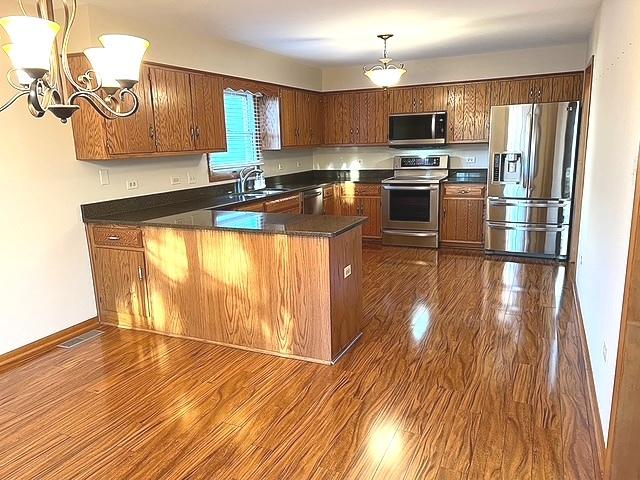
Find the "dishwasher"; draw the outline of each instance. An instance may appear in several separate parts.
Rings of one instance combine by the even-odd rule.
[[[309,190],[303,192],[303,214],[312,214],[319,215],[323,214],[323,188],[316,188]]]

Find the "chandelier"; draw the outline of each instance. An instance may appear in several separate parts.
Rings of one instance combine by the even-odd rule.
[[[11,61],[12,67],[7,74],[8,83],[18,92],[0,107],[0,113],[22,97],[26,97],[29,110],[34,117],[41,118],[48,110],[64,124],[79,107],[75,102],[82,97],[105,118],[110,119],[131,116],[138,110],[139,99],[132,89],[139,80],[140,68],[144,54],[149,45],[148,40],[126,35],[103,35],[98,38],[103,47],[86,49],[84,53],[89,60],[92,68],[75,78],[70,69],[67,56],[70,31],[76,16],[77,0],[63,0],[64,16],[60,53],[55,39],[62,26],[53,21],[53,0],[35,0],[37,16],[28,16],[22,0],[18,0],[22,15],[0,18],[0,23],[10,38],[10,43],[1,46]],[[63,75],[70,88],[67,96],[64,92]],[[124,104],[128,101],[131,106],[125,109]]]
[[[393,36],[393,34],[382,34],[380,35],[376,36],[384,41],[384,49],[383,58],[379,59],[380,63],[370,67],[364,66],[364,73],[372,82],[378,86],[386,88],[395,85],[399,82],[400,78],[406,71],[403,64],[395,65],[390,63],[392,59],[387,56],[387,40]]]

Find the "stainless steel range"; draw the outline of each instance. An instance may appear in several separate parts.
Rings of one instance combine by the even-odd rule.
[[[438,248],[440,182],[448,176],[449,155],[439,156],[394,156],[394,177],[383,180],[382,184],[383,220],[383,245],[393,245]]]

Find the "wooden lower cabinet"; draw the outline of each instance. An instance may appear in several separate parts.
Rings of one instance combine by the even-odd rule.
[[[233,210],[237,211],[258,212],[264,212],[265,206],[265,202],[256,202],[258,203],[253,203],[241,205],[232,209]]]
[[[301,213],[300,194],[294,195],[265,202],[264,207],[264,211],[267,213],[290,213],[297,214]]]
[[[378,184],[356,184],[347,182],[341,185],[340,190],[340,215],[363,216],[368,218],[368,222],[362,226],[362,238],[379,239],[382,237],[382,225],[381,186]]]
[[[335,186],[333,185],[328,187],[324,187],[323,192],[323,215],[337,215],[338,211],[336,203],[337,197]]]
[[[94,246],[92,252],[93,272],[100,319],[102,322],[129,327],[145,327],[147,320],[147,303],[145,282],[146,270],[144,253],[140,250],[132,250]]]
[[[446,185],[443,192],[441,214],[440,240],[441,246],[452,246],[462,248],[469,248],[482,249],[484,244],[484,227],[485,189],[484,185]]]

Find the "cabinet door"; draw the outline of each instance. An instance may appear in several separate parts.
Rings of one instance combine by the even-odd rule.
[[[101,160],[108,159],[110,155],[107,148],[107,122],[88,102],[82,101],[78,103],[80,108],[71,118],[76,155],[77,160]],[[89,61],[84,55],[71,55],[69,58],[69,65],[72,73],[76,78],[84,73],[91,68]],[[72,86],[68,84],[70,90]]]
[[[194,150],[194,134],[191,100],[190,77],[189,73],[165,68],[151,67],[151,81],[153,96],[153,102],[157,152],[177,152]]]
[[[385,95],[384,91],[367,91],[359,94],[359,118],[358,143],[363,145],[380,144],[386,143],[388,136],[388,117],[386,112]]]
[[[226,150],[226,134],[224,108],[223,81],[222,76],[199,74],[191,74],[191,98],[193,114],[195,149],[210,152]]]
[[[296,108],[297,130],[297,141],[299,146],[308,146],[312,144],[311,133],[311,93],[299,90],[296,93]]]
[[[336,109],[338,113],[339,124],[337,132],[337,144],[350,144],[352,141],[352,130],[351,105],[351,98],[349,94],[345,93],[338,95],[336,99]]]
[[[107,148],[110,155],[150,153],[156,152],[153,108],[150,84],[150,69],[143,66],[140,76],[140,82],[132,89],[139,97],[139,106],[137,112],[129,117],[106,121],[107,139]],[[125,111],[131,108],[133,103],[128,95],[121,109]]]
[[[356,197],[342,196],[340,199],[340,210],[339,214],[345,216],[358,216],[360,211],[360,199]]]
[[[309,141],[309,145],[316,146],[323,144],[323,109],[322,96],[319,94],[309,94],[310,118]]]
[[[338,114],[337,102],[338,96],[337,94],[329,94],[324,96],[323,113],[324,116],[323,121],[323,127],[324,143],[328,145],[334,145],[338,143],[338,134],[337,136],[339,122],[338,119],[339,115]]]
[[[527,78],[523,79],[503,80],[491,82],[490,89],[490,106],[510,105],[530,103],[534,102],[534,96],[537,86],[537,79],[533,78]]]
[[[390,106],[389,113],[410,113],[415,112],[417,108],[416,103],[416,97],[417,89],[413,88],[395,88],[390,90],[389,97]]]
[[[298,133],[298,123],[297,114],[298,110],[296,105],[297,101],[297,94],[295,89],[281,88],[280,93],[281,129],[282,141],[282,147],[294,147],[299,145],[297,131]]]
[[[450,142],[479,142],[488,141],[489,117],[490,108],[489,103],[489,82],[475,82],[466,84],[452,85],[448,89],[449,94],[448,107],[448,138]]]
[[[424,87],[418,87],[415,89],[416,101],[417,99],[416,108],[416,112],[428,112],[445,111],[447,107],[447,100],[448,88],[445,86],[426,86]]]
[[[440,236],[442,242],[450,242],[464,244],[470,244],[470,246],[479,245],[483,244],[483,215],[484,201],[482,198],[472,199],[450,198],[444,197],[443,202],[441,232]]]
[[[144,283],[145,271],[144,254],[139,251],[134,251],[94,247],[92,251],[93,257],[94,276],[95,280],[100,312],[110,321],[117,321],[121,319],[126,323],[137,317],[146,317],[145,285]]]
[[[346,94],[347,99],[345,103],[346,112],[345,113],[345,120],[347,121],[348,133],[348,140],[344,143],[351,144],[360,144],[360,109],[361,93],[354,92],[352,93]]]
[[[377,238],[381,238],[381,225],[382,221],[381,216],[381,197],[365,197],[358,199],[360,203],[360,214],[368,218],[368,222],[363,227],[362,233],[363,237]]]
[[[576,73],[578,74],[558,75],[540,78],[537,83],[535,94],[537,102],[552,102],[575,101],[581,100],[582,94],[582,85],[583,73]]]

